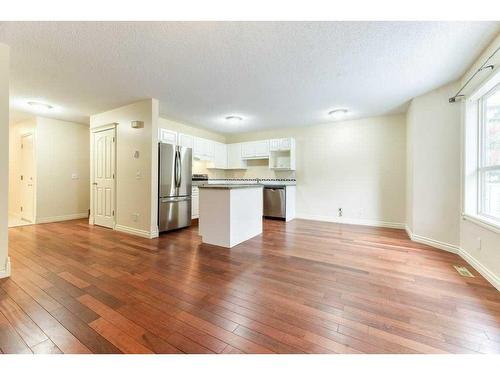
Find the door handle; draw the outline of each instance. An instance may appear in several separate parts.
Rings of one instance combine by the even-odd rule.
[[[93,182],[92,185],[98,185],[98,183],[97,182]]]
[[[178,182],[178,186],[176,187],[180,187],[182,182],[182,167],[181,154],[179,150],[178,153],[178,176],[179,174]]]

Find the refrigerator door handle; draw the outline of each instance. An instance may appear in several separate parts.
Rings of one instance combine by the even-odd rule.
[[[178,189],[181,185],[182,181],[182,165],[181,154],[180,150],[177,150],[178,158],[178,170],[177,168],[178,176],[178,183],[177,185]]]
[[[187,196],[189,197],[176,197],[164,198],[160,199],[160,203],[167,203],[180,202],[187,201],[191,200],[191,197]]]
[[[178,163],[178,154],[177,150],[175,150],[174,165],[174,184],[176,189],[178,186],[178,168],[179,170]]]

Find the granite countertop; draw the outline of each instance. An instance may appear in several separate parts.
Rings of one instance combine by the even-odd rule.
[[[263,188],[263,185],[259,184],[203,184],[198,186],[199,188],[218,189],[232,189],[251,188]]]

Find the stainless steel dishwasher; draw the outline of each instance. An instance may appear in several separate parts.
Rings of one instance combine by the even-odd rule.
[[[263,211],[265,217],[280,218],[286,219],[286,186],[264,186],[263,193]]]

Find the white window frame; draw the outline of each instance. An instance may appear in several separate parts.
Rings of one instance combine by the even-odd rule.
[[[462,177],[461,181],[462,199],[462,218],[491,231],[500,234],[500,220],[494,219],[489,215],[482,215],[482,200],[480,180],[481,174],[487,168],[483,168],[482,160],[484,160],[482,153],[484,149],[481,135],[484,126],[482,121],[483,113],[482,108],[483,98],[490,93],[496,92],[496,90],[500,85],[500,68],[496,69],[468,94],[464,104],[462,135],[462,164],[461,171]]]
[[[477,102],[478,108],[478,132],[479,130],[478,139],[478,148],[477,185],[477,214],[479,217],[483,217],[500,225],[500,218],[487,214],[484,209],[485,193],[484,188],[485,190],[484,181],[486,172],[491,171],[500,171],[500,164],[494,165],[486,165],[486,125],[486,102],[489,97],[500,92],[500,83],[493,87],[493,88],[483,95],[480,98]]]

